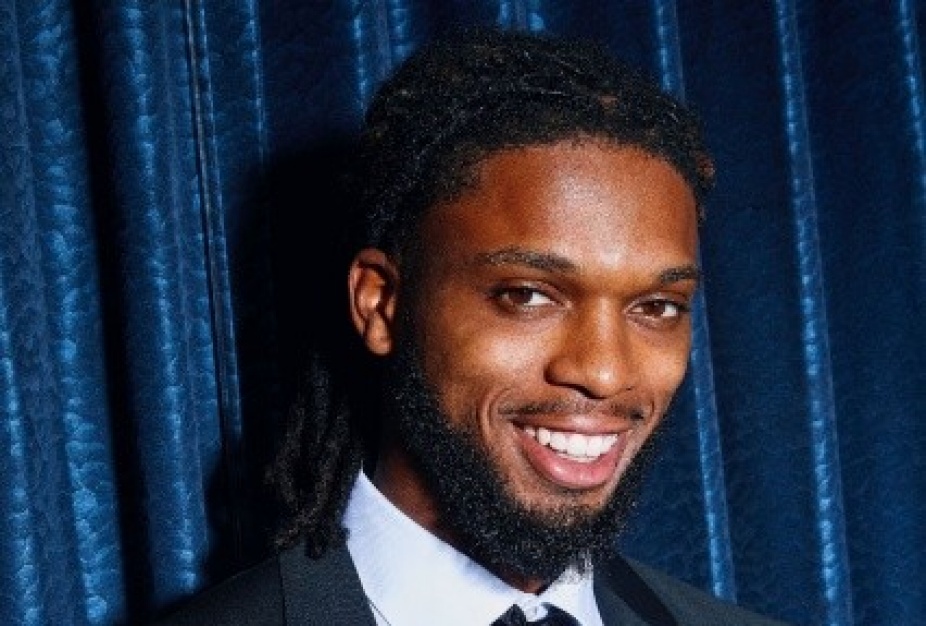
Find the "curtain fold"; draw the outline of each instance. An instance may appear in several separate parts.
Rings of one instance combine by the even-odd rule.
[[[129,517],[137,543],[132,549],[146,554],[147,560],[133,575],[150,577],[151,602],[163,603],[201,583],[201,557],[208,552],[208,528],[205,521],[206,483],[216,469],[220,448],[215,356],[210,316],[210,293],[204,243],[203,199],[196,169],[197,145],[193,126],[188,45],[183,10],[163,4],[127,3],[101,6],[95,18],[102,104],[107,112],[106,129],[107,166],[109,178],[107,228],[112,234],[113,275],[108,283],[112,319],[106,320],[113,332],[122,402],[116,418],[129,420],[121,433],[126,455],[138,460],[135,470],[142,500]]]
[[[714,384],[708,319],[703,291],[699,291],[695,297],[692,326],[692,353],[690,358],[692,401],[692,411],[697,425],[698,461],[701,477],[700,491],[703,495],[704,538],[709,574],[704,580],[715,595],[732,601],[736,601],[736,587],[723,473],[723,456],[714,390]],[[658,71],[665,90],[685,101],[684,72],[677,11],[673,1],[653,2],[653,13]]]
[[[917,321],[924,311],[923,253],[922,162],[918,130],[922,76],[910,57],[913,53],[912,5],[898,1],[885,10],[873,6],[839,3],[826,12],[809,5],[800,14],[807,72],[814,141],[814,170],[819,208],[820,243],[827,288],[827,307],[834,392],[854,609],[858,623],[920,622],[925,600],[923,587],[911,583],[910,575],[924,566],[921,546],[924,536],[922,495],[926,482],[921,455],[910,453],[909,446],[923,441],[924,426],[920,418],[924,410],[923,328]],[[884,601],[888,589],[893,589],[891,602]]]
[[[414,49],[450,28],[479,24],[596,38],[700,112],[717,162],[718,184],[708,203],[700,250],[705,279],[695,304],[692,363],[662,435],[662,453],[618,547],[717,595],[800,625],[914,624],[926,621],[926,592],[917,579],[926,569],[926,382],[926,130],[921,41],[925,19],[922,3],[790,0],[769,3],[599,0],[328,0],[195,0],[92,2],[0,0],[0,371],[0,622],[29,625],[139,623],[266,555],[277,510],[262,478],[309,354],[336,338],[345,320],[334,309],[342,287],[328,223],[343,213],[330,187],[350,153],[362,112],[378,84]]]
[[[78,623],[86,618],[102,621],[119,612],[122,601],[115,479],[108,418],[105,365],[98,348],[102,342],[97,238],[90,203],[86,138],[82,117],[74,22],[65,3],[45,2],[39,10],[7,5],[0,13],[0,36],[6,44],[1,66],[3,111],[0,198],[0,325],[0,362],[2,366],[2,456],[0,468],[3,484],[2,558],[0,620],[9,623],[51,624],[58,619]]]
[[[813,470],[811,493],[815,507],[824,608],[825,623],[845,623],[852,615],[849,573],[837,439],[825,296],[812,159],[812,141],[810,136],[805,81],[801,58],[802,48],[798,32],[798,18],[795,5],[789,0],[779,0],[776,7],[781,63],[780,71],[785,110],[784,117],[790,165],[790,190],[797,255],[802,342],[804,353],[806,415],[809,425],[809,441]]]

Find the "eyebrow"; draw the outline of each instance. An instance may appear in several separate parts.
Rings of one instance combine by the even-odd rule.
[[[567,258],[553,253],[541,252],[514,247],[510,247],[491,252],[481,253],[476,256],[476,263],[480,265],[498,266],[513,265],[523,266],[542,271],[565,273],[573,273],[578,270],[578,266]],[[667,268],[658,274],[656,281],[660,286],[664,286],[675,283],[688,280],[700,283],[702,276],[701,270],[693,264]]]
[[[682,281],[689,280],[700,283],[702,277],[702,273],[700,269],[694,265],[687,265],[678,267],[669,268],[661,272],[658,276],[657,280],[660,285],[666,285]]]
[[[551,271],[565,273],[575,272],[578,268],[573,262],[557,254],[533,251],[515,247],[510,247],[491,252],[477,254],[476,264],[494,266],[519,265],[543,271]]]

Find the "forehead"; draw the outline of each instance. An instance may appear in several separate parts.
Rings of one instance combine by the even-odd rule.
[[[487,157],[474,167],[474,183],[455,199],[432,208],[422,223],[423,248],[439,255],[484,253],[493,249],[532,247],[574,260],[615,265],[632,258],[639,262],[654,256],[653,262],[693,262],[697,243],[697,211],[693,192],[682,176],[668,163],[636,148],[587,139],[499,151]]]

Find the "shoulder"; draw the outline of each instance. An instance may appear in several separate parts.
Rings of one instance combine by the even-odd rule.
[[[206,624],[220,626],[267,626],[284,624],[283,599],[279,557],[274,556],[253,567],[201,592],[180,605],[163,620],[156,622],[157,626],[190,626]]]
[[[618,557],[596,566],[596,590],[600,593],[610,593],[615,595],[636,613],[658,615],[653,623],[675,623],[681,626],[786,626],[784,622],[774,620],[718,598],[692,585],[638,562]]]
[[[318,558],[309,558],[304,545],[300,543],[221,583],[196,595],[161,621],[156,626],[281,626],[285,625],[314,626],[374,626],[374,619],[363,592],[361,584],[347,549],[343,546],[330,550]]]

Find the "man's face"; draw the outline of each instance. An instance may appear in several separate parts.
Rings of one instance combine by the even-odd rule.
[[[606,509],[631,461],[657,427],[685,373],[690,343],[689,309],[697,284],[697,226],[695,200],[687,183],[670,165],[638,150],[595,140],[544,145],[495,153],[476,167],[477,181],[456,199],[431,210],[422,223],[418,272],[406,302],[391,303],[394,308],[408,307],[409,336],[424,383],[449,429],[473,445],[492,470],[508,498],[533,516],[569,526]],[[375,480],[387,496],[416,521],[453,541],[453,520],[444,521],[432,481],[421,479],[421,458],[429,453],[387,439]],[[386,353],[393,349],[391,337],[378,351]],[[411,424],[425,415],[407,415]]]

